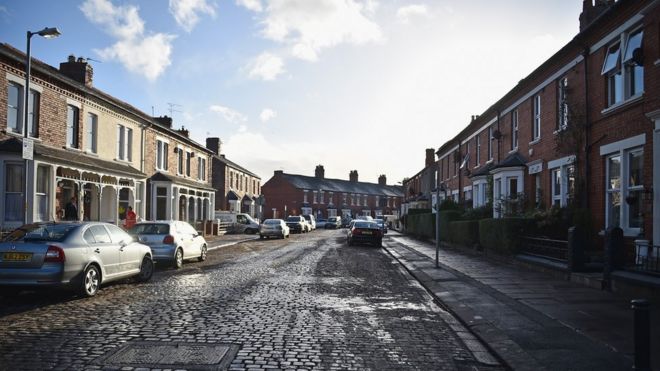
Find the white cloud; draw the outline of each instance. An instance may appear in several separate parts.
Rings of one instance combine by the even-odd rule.
[[[172,41],[176,36],[162,33],[157,33],[150,35],[145,35],[144,22],[139,16],[138,7],[129,5],[121,6],[115,6],[108,0],[87,0],[79,7],[86,18],[99,26],[112,36],[118,39],[116,43],[108,47],[94,50],[103,58],[117,60],[125,66],[129,71],[141,74],[151,81],[155,80],[171,63]]]
[[[406,6],[402,7],[397,10],[396,16],[399,22],[407,24],[411,21],[411,18],[420,17],[427,17],[430,15],[426,5],[422,4],[413,4]]]
[[[381,28],[371,19],[378,3],[371,0],[324,0],[312,1],[290,0],[269,0],[262,23],[263,27],[262,34],[266,38],[291,46],[293,56],[302,59],[312,61],[316,60],[323,49],[332,47],[345,43],[357,45],[382,40]]]
[[[241,113],[235,110],[225,106],[219,105],[213,105],[209,107],[210,111],[218,113],[222,115],[227,122],[234,123],[241,123],[247,121],[247,117]]]
[[[264,108],[266,109],[263,109],[260,115],[260,117],[261,121],[265,123],[274,118],[277,116],[277,113],[273,110],[269,108]]]
[[[236,4],[240,6],[242,6],[248,9],[249,10],[256,12],[261,12],[263,11],[263,7],[261,1],[262,0],[236,0]]]
[[[282,58],[269,52],[263,52],[250,63],[248,76],[253,79],[272,80],[276,79],[278,75],[284,73],[284,64]]]
[[[215,8],[204,0],[169,0],[169,11],[174,17],[177,23],[187,32],[191,32],[192,30],[199,21],[200,14],[207,14],[214,18],[216,14]]]

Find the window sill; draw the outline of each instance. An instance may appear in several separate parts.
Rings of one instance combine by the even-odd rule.
[[[530,142],[529,143],[530,147],[532,145],[534,145],[540,142],[541,140],[540,136],[539,138],[537,138]]]
[[[607,115],[619,109],[627,106],[637,102],[643,99],[644,93],[645,92],[642,92],[623,101],[616,103],[613,105],[602,110],[601,113],[603,115]]]
[[[512,154],[518,151],[519,149],[519,147],[516,147],[512,149],[507,153]]]
[[[114,161],[117,162],[123,163],[126,164],[130,164],[133,162],[130,160],[125,160],[117,158],[115,158]],[[82,152],[87,154],[89,152],[84,151]]]
[[[23,134],[18,132],[15,132],[11,130],[2,130],[2,132],[8,135],[18,138],[24,138]],[[38,137],[34,137],[31,136],[27,137],[35,141],[36,142],[42,142],[42,139]]]
[[[490,159],[484,163],[486,164],[484,165],[487,165],[491,163],[493,163],[494,159],[490,158],[492,159]]]
[[[77,152],[84,152],[81,149],[73,147],[65,146],[64,145],[63,149],[72,151]]]

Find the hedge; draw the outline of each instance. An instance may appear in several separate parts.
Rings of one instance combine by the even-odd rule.
[[[407,214],[407,220],[406,227],[407,233],[414,235],[420,238],[435,238],[435,214],[429,213],[423,214]]]
[[[439,212],[440,218],[440,241],[451,241],[451,230],[450,223],[460,219],[461,213],[460,211],[452,210],[442,210]]]
[[[501,218],[499,219],[483,219],[479,221],[479,241],[482,247],[488,251],[492,251],[501,254],[509,255],[514,254],[519,250],[520,244],[520,238],[524,233],[522,232],[534,227],[534,220],[523,218]]]
[[[454,221],[449,223],[450,229],[449,238],[451,242],[467,247],[471,247],[479,243],[479,220],[468,220],[466,221]]]

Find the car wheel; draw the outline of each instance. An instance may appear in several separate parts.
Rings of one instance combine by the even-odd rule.
[[[376,244],[377,247],[382,247],[382,240],[378,240]]]
[[[198,261],[202,262],[206,260],[207,258],[207,252],[208,250],[206,245],[203,245],[201,249],[201,253],[199,257],[198,256]]]
[[[175,268],[178,269],[182,268],[183,264],[183,254],[182,249],[178,248],[176,251],[175,256],[174,263],[173,263]]]
[[[98,291],[100,283],[100,276],[99,269],[94,265],[90,265],[84,271],[80,288],[80,293],[87,297],[91,297],[95,295]]]
[[[260,235],[260,239],[263,240],[264,238],[264,236],[262,235]]]
[[[140,268],[140,272],[138,276],[137,275],[137,280],[140,282],[145,282],[150,280],[153,274],[154,270],[154,265],[153,261],[149,256],[145,256],[142,261]]]

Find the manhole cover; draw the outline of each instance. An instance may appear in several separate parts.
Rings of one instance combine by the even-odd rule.
[[[104,365],[158,368],[184,368],[190,370],[226,370],[237,353],[239,346],[234,344],[224,344],[176,343],[148,342],[129,342],[113,352],[98,359],[96,363]]]

